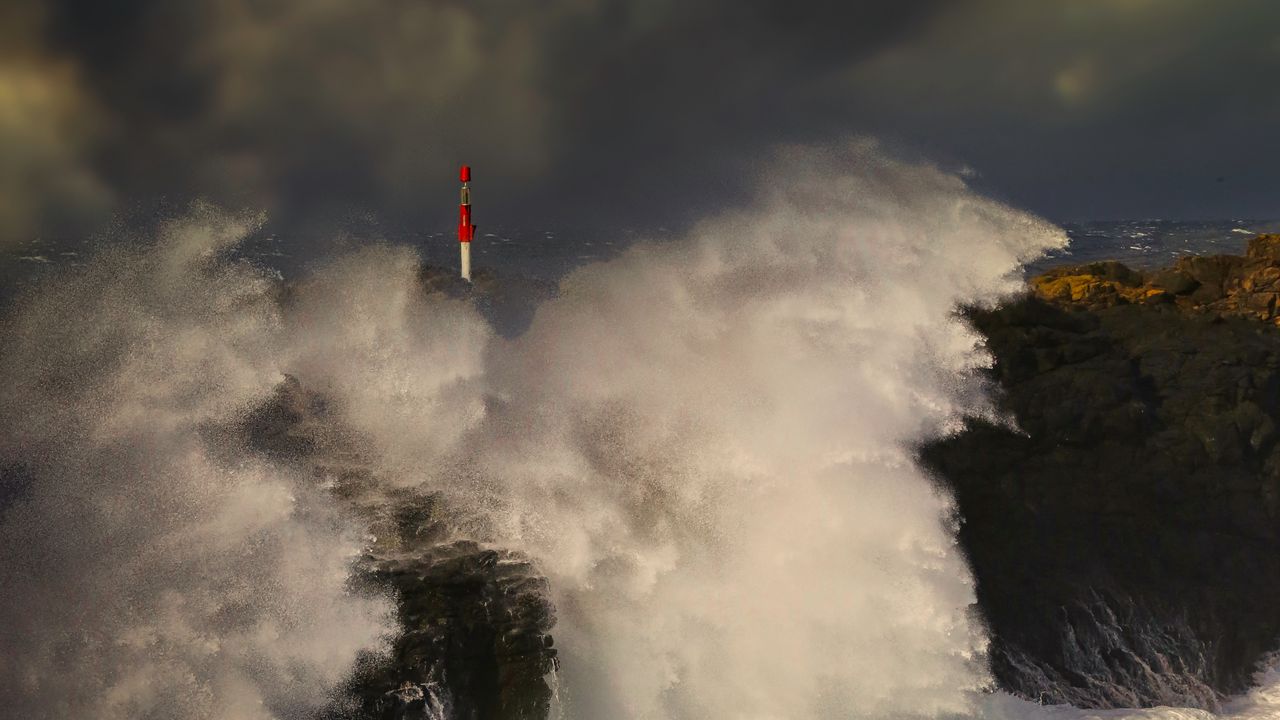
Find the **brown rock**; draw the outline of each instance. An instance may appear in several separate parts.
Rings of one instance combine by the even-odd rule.
[[[1054,269],[1032,279],[1031,286],[1034,292],[1043,299],[1059,303],[1082,303],[1088,307],[1108,307],[1119,304],[1142,302],[1151,294],[1143,284],[1143,275],[1118,262],[1109,261]]]
[[[1253,259],[1263,259],[1271,261],[1280,261],[1280,234],[1261,234],[1249,241],[1246,253],[1247,257]]]
[[[1189,293],[1198,288],[1200,283],[1188,273],[1175,269],[1169,269],[1156,273],[1149,282],[1153,287],[1161,289],[1173,295],[1181,295]]]
[[[1258,291],[1275,290],[1280,284],[1280,267],[1267,264],[1248,272],[1241,280],[1241,288],[1251,292]]]
[[[1081,309],[1098,310],[1125,304],[1172,304],[1181,309],[1222,317],[1241,316],[1280,324],[1277,308],[1280,303],[1280,235],[1260,235],[1250,241],[1247,256],[1191,256],[1178,259],[1174,266],[1145,275],[1116,262],[1104,262],[1056,268],[1031,279],[1029,285],[1036,297],[1058,306],[1074,306]]]
[[[1223,256],[1192,257],[1182,258],[1175,264],[1175,269],[1185,272],[1201,285],[1192,295],[1192,299],[1199,304],[1206,304],[1222,299],[1227,293],[1227,285],[1236,276],[1245,259],[1239,256]]]

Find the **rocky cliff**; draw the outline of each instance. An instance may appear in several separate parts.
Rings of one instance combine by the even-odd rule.
[[[1215,708],[1226,695],[1246,689],[1259,662],[1280,645],[1280,351],[1276,301],[1280,286],[1280,236],[1259,236],[1244,256],[1189,257],[1162,271],[1139,273],[1114,262],[1056,269],[1031,280],[1029,296],[999,309],[969,313],[995,358],[994,378],[1009,427],[974,421],[964,433],[922,449],[922,456],[957,499],[961,539],[976,575],[979,603],[993,635],[992,664],[1000,685],[1029,699],[1096,707],[1172,704]]]

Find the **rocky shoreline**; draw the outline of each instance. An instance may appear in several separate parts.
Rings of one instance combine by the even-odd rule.
[[[1016,428],[975,420],[964,433],[921,449],[922,457],[957,503],[961,540],[975,573],[981,610],[992,632],[992,666],[1001,687],[1032,700],[1097,708],[1171,705],[1217,708],[1224,698],[1249,687],[1260,662],[1280,645],[1280,319],[1280,235],[1255,237],[1244,256],[1188,257],[1163,270],[1142,273],[1113,262],[1054,269],[1030,280],[1028,296],[994,310],[971,310],[968,317],[988,339],[1000,408]]]
[[[996,309],[967,311],[996,361],[989,380],[1009,425],[974,419],[963,433],[919,449],[943,490],[955,497],[959,537],[975,575],[980,609],[992,635],[991,662],[999,687],[1034,701],[1097,708],[1173,705],[1217,709],[1225,698],[1250,686],[1259,663],[1280,645],[1280,392],[1280,236],[1259,236],[1244,256],[1189,257],[1164,270],[1142,273],[1113,262],[1058,268],[1029,280],[1027,295]],[[243,440],[256,450],[319,477],[374,538],[356,570],[354,590],[393,596],[400,629],[385,653],[365,657],[324,717],[533,720],[548,717],[553,692],[548,679],[559,661],[550,634],[556,619],[546,581],[523,555],[451,536],[436,497],[404,488],[393,498],[319,398],[291,378],[244,424]],[[422,275],[424,291],[466,295],[517,330],[528,318],[508,309],[525,303],[489,297],[489,283],[462,289],[428,268]]]

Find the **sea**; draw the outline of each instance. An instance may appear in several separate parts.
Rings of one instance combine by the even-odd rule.
[[[1280,221],[1254,220],[1178,220],[1141,219],[1137,220],[1110,220],[1069,223],[1062,225],[1071,240],[1066,248],[1050,251],[1043,257],[1027,265],[1028,272],[1034,274],[1057,266],[1116,260],[1136,269],[1145,270],[1169,266],[1181,256],[1194,255],[1243,254],[1249,240],[1259,234],[1280,232]]]
[[[466,297],[421,292],[421,262],[454,269],[457,249],[449,231],[347,241],[321,258],[310,241],[262,233],[252,217],[205,207],[169,222],[152,241],[100,251],[101,242],[38,239],[2,250],[3,312],[0,355],[0,716],[28,718],[227,720],[313,717],[365,652],[377,651],[395,630],[389,599],[352,593],[347,574],[377,528],[350,516],[330,481],[235,441],[247,413],[269,402],[286,377],[320,393],[338,431],[315,449],[315,464],[338,472],[358,461],[372,484],[360,501],[389,514],[406,487],[438,498],[439,519],[453,536],[524,553],[546,577],[558,612],[560,719],[707,720],[738,718],[900,720],[1273,719],[1280,715],[1280,673],[1260,674],[1256,689],[1225,704],[1221,716],[1191,708],[1096,711],[1037,705],[993,690],[971,574],[952,534],[951,507],[908,449],[955,431],[973,413],[994,412],[980,375],[979,335],[953,312],[959,304],[1000,301],[1022,288],[1021,272],[1109,258],[1147,269],[1187,254],[1236,253],[1279,222],[1129,220],[1059,226],[979,197],[933,168],[877,158],[869,148],[796,152],[763,169],[771,192],[687,230],[586,233],[570,229],[492,230],[474,242],[475,267],[556,285],[519,335],[502,336]]]
[[[1025,274],[1032,275],[1058,266],[1115,260],[1144,271],[1166,266],[1186,255],[1243,254],[1249,240],[1259,234],[1280,232],[1280,220],[1195,220],[1127,219],[1060,223],[1070,240],[1066,247],[1052,250],[1025,265]],[[611,259],[639,240],[663,242],[674,236],[671,230],[661,227],[644,230],[628,228],[609,233],[587,233],[570,228],[519,229],[503,228],[479,235],[472,248],[476,268],[489,268],[504,276],[521,276],[553,283],[579,266]],[[60,237],[37,237],[23,243],[0,247],[0,300],[27,279],[38,277],[56,266],[80,266],[96,242],[91,239]],[[252,235],[234,252],[286,277],[299,276],[314,261],[309,240],[270,233]],[[346,241],[348,245],[360,242],[388,242],[413,246],[426,263],[445,268],[458,266],[456,236],[453,232],[435,231]]]

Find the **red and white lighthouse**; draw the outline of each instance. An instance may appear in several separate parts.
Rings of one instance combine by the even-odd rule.
[[[469,189],[469,183],[471,174],[469,165],[462,165],[460,169],[461,190],[460,217],[458,229],[458,235],[460,246],[461,276],[464,280],[471,281],[471,242],[474,238],[476,226],[471,223],[471,211]]]

